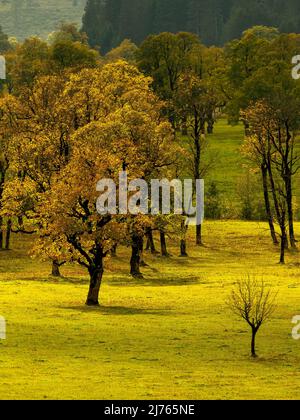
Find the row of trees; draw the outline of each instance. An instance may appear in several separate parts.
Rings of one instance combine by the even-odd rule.
[[[254,168],[261,173],[262,188],[267,219],[269,223],[271,236],[274,244],[278,244],[278,237],[281,243],[280,262],[285,263],[285,250],[290,246],[295,250],[297,241],[295,236],[294,221],[295,193],[294,180],[299,168],[300,155],[297,146],[300,123],[300,86],[291,76],[291,58],[299,48],[300,39],[298,35],[280,35],[275,31],[268,30],[263,37],[250,42],[245,37],[243,48],[247,47],[249,52],[255,49],[258,62],[252,64],[247,74],[247,65],[244,61],[246,77],[241,81],[242,95],[237,103],[242,110],[242,116],[246,129],[246,137],[243,148],[243,152],[252,163]],[[279,227],[279,236],[276,232],[274,221]]]
[[[293,179],[299,167],[296,144],[299,125],[298,82],[291,78],[291,57],[297,53],[300,37],[295,35],[280,35],[276,29],[259,27],[246,31],[241,39],[229,43],[224,49],[204,46],[195,35],[187,33],[164,33],[150,37],[138,48],[127,41],[104,57],[88,47],[86,36],[71,25],[63,25],[48,44],[34,37],[7,51],[8,78],[3,88],[0,104],[1,158],[1,222],[7,224],[7,242],[11,231],[37,235],[33,253],[53,261],[53,274],[59,274],[59,267],[67,261],[76,262],[87,269],[91,276],[87,305],[97,305],[104,267],[103,261],[108,253],[115,253],[119,243],[132,246],[130,269],[133,276],[142,276],[140,269],[143,260],[144,238],[148,249],[156,253],[152,232],[159,231],[162,254],[168,256],[166,235],[173,235],[180,239],[180,256],[187,256],[186,227],[183,216],[110,215],[101,216],[96,212],[97,182],[104,178],[114,179],[117,185],[119,172],[126,169],[129,179],[141,178],[145,180],[180,177],[204,178],[212,165],[219,164],[205,155],[209,136],[219,115],[227,114],[231,122],[244,121],[246,136],[243,150],[254,169],[261,171],[262,188],[267,218],[274,243],[281,237],[281,263],[288,243],[295,248]],[[196,228],[196,244],[202,245],[201,225]],[[131,63],[119,60],[125,56]]]
[[[220,113],[225,113],[233,124],[242,119],[245,126],[245,141],[241,152],[250,160],[250,170],[260,172],[266,217],[268,221],[273,242],[277,245],[281,237],[281,249],[280,262],[285,263],[285,250],[289,245],[295,250],[296,244],[294,225],[294,208],[295,204],[294,179],[299,169],[299,155],[297,147],[297,137],[300,126],[299,83],[291,77],[291,59],[300,49],[300,36],[295,34],[280,34],[275,28],[255,27],[244,33],[242,37],[227,44],[224,49],[212,47],[204,47],[196,36],[184,33],[175,34],[165,33],[148,37],[142,44],[136,55],[139,68],[154,79],[154,88],[160,97],[166,101],[168,116],[175,129],[179,129],[190,138],[193,159],[190,171],[194,178],[204,177],[212,164],[218,164],[205,157],[206,147],[216,119]],[[197,231],[197,244],[201,244],[201,226]],[[279,225],[279,234],[276,230],[275,224]]]
[[[154,90],[165,103],[166,113],[175,130],[180,131],[186,136],[188,155],[185,161],[184,173],[194,180],[204,178],[213,162],[203,159],[207,144],[206,133],[212,133],[218,112],[225,104],[225,100],[220,83],[220,76],[225,64],[223,50],[214,47],[208,48],[204,46],[196,35],[182,32],[177,34],[165,33],[148,37],[142,44],[136,55],[136,63],[142,72],[152,77]],[[196,228],[196,245],[202,245],[201,225]]]

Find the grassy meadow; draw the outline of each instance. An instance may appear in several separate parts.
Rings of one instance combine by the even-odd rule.
[[[88,287],[88,276],[76,266],[68,265],[62,269],[64,278],[57,281],[49,276],[50,264],[30,260],[25,252],[30,243],[28,238],[13,237],[13,251],[0,253],[0,289],[1,315],[7,319],[7,341],[0,341],[0,364],[1,368],[0,399],[54,399],[136,399],[184,399],[295,399],[300,397],[300,343],[291,338],[291,318],[300,312],[299,294],[300,282],[300,254],[289,254],[286,267],[277,265],[278,253],[270,244],[266,226],[255,222],[207,222],[204,227],[205,247],[197,248],[189,243],[189,259],[179,259],[177,243],[170,247],[173,256],[169,259],[147,255],[148,267],[144,269],[145,280],[132,280],[128,274],[129,249],[119,248],[117,259],[108,259],[101,295],[102,308],[96,309],[85,308],[84,303]],[[226,300],[236,280],[243,277],[247,273],[264,276],[266,282],[278,290],[278,307],[271,322],[263,327],[258,337],[258,359],[253,360],[249,355],[249,331],[247,325],[231,314],[226,305]]]
[[[260,171],[256,169],[254,164],[250,162],[243,156],[241,152],[244,136],[244,128],[242,124],[232,126],[228,124],[226,119],[221,119],[215,125],[214,135],[208,135],[208,143],[205,155],[205,160],[211,163],[211,167],[205,177],[206,191],[212,181],[216,184],[224,207],[223,212],[227,217],[239,219],[241,214],[241,194],[242,196],[248,188],[253,197],[254,207],[256,207],[255,213],[264,217],[265,212],[264,210]],[[296,175],[293,180],[294,196],[294,210],[296,219],[300,221],[300,175]],[[300,142],[296,142],[296,151],[300,153]],[[182,145],[187,145],[186,138],[182,138]],[[249,185],[247,185],[247,175],[250,171]]]
[[[101,293],[101,307],[96,309],[87,308],[84,304],[88,288],[88,274],[73,264],[62,268],[63,279],[57,280],[49,276],[50,263],[30,259],[28,253],[33,237],[13,235],[11,251],[0,253],[0,313],[7,321],[7,340],[0,340],[0,399],[292,399],[298,399],[300,395],[300,342],[292,339],[292,318],[300,312],[300,252],[288,253],[286,266],[278,265],[278,249],[272,245],[265,222],[219,221],[206,221],[204,225],[204,247],[194,247],[194,232],[190,229],[188,245],[189,259],[179,258],[178,242],[170,238],[168,244],[172,257],[168,259],[146,253],[146,261],[150,266],[143,268],[144,280],[133,280],[129,275],[130,249],[119,247],[117,258],[108,258]],[[278,307],[271,321],[259,331],[257,344],[259,359],[250,358],[250,331],[246,324],[231,313],[226,304],[234,283],[248,274],[261,276],[278,291]],[[216,180],[231,201],[236,200],[236,186],[243,164],[239,151],[242,138],[242,127],[229,127],[221,120],[211,138],[210,150],[219,155],[219,165],[212,170],[209,178]],[[300,224],[296,223],[296,231],[300,235]]]

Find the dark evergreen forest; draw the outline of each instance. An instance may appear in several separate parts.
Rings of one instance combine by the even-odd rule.
[[[263,25],[274,26],[285,32],[300,32],[300,0],[294,0],[88,0],[83,21],[83,29],[88,33],[91,45],[101,47],[102,52],[106,52],[119,44],[123,39],[128,38],[138,44],[150,34],[166,31],[174,32],[183,31],[189,31],[198,34],[206,45],[221,45],[229,40],[240,36],[244,30],[255,25]]]

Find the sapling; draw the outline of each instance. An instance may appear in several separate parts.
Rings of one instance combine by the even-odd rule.
[[[276,307],[275,300],[276,302],[277,292],[274,292],[271,288],[266,286],[263,280],[259,281],[254,277],[248,276],[247,278],[238,282],[232,292],[228,303],[232,311],[237,315],[246,321],[251,328],[252,333],[251,342],[251,354],[253,358],[257,357],[256,350],[256,336],[261,326],[270,319]]]

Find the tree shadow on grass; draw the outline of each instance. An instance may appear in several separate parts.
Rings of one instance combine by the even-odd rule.
[[[154,261],[156,264],[161,262],[164,266],[167,265],[173,266],[175,265],[184,266],[188,266],[193,265],[194,261],[197,260],[199,261],[199,257],[190,256],[186,257],[175,256],[173,257],[160,257],[155,261],[154,259]],[[150,268],[151,266],[151,262],[149,264]]]
[[[147,268],[144,272],[144,278],[133,278],[127,272],[117,276],[111,274],[103,279],[103,283],[110,287],[137,287],[135,286],[144,287],[175,287],[199,285],[209,283],[200,276],[175,276],[162,274],[154,270]],[[88,277],[82,277],[64,276],[57,278],[50,275],[43,275],[39,277],[31,275],[21,277],[20,281],[35,282],[44,283],[44,284],[60,286],[66,285],[83,286],[88,287],[89,283]],[[10,281],[10,279],[5,280],[1,280],[2,282],[6,281]]]
[[[79,278],[68,276],[55,277],[51,275],[43,275],[37,276],[29,275],[27,276],[23,276],[21,280],[21,281],[34,282],[44,283],[56,285],[72,284],[77,285],[88,285],[89,283],[89,279],[87,278],[77,277]]]
[[[116,278],[108,279],[107,282],[108,285],[114,287],[126,286],[127,287],[135,286],[152,287],[168,287],[173,286],[177,287],[182,286],[197,285],[205,282],[199,278],[194,276],[190,276],[174,277],[161,275],[161,277],[152,277],[145,275],[145,277],[141,279],[131,278],[133,277],[123,278]]]
[[[62,309],[82,312],[83,313],[98,313],[104,315],[146,315],[165,316],[169,315],[169,309],[157,309],[151,308],[147,309],[143,308],[135,308],[116,306],[106,306],[92,307],[82,305],[78,306],[61,306],[58,308]]]

